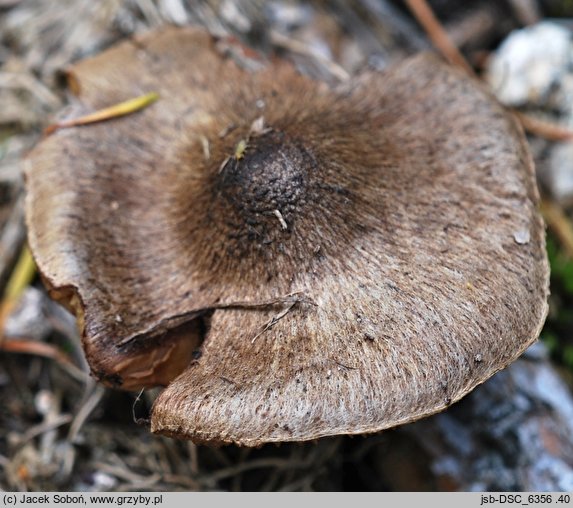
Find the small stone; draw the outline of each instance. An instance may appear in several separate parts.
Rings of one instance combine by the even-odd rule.
[[[509,106],[534,105],[544,105],[555,84],[560,81],[561,77],[568,72],[572,61],[571,31],[554,23],[548,22],[542,22],[532,26],[512,32],[500,46],[488,65],[487,80],[501,102]]]

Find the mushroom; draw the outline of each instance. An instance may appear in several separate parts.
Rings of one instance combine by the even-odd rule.
[[[266,442],[303,441],[329,435],[368,433],[405,423],[444,409],[514,360],[537,338],[547,313],[548,268],[533,165],[523,133],[514,120],[481,85],[431,54],[416,55],[384,73],[368,72],[336,87],[301,76],[288,63],[277,61],[255,69],[238,64],[233,56],[221,53],[214,38],[198,28],[169,28],[126,42],[73,66],[69,75],[77,99],[67,116],[78,116],[146,92],[157,91],[161,99],[141,112],[99,124],[60,130],[44,139],[30,155],[26,164],[28,240],[51,296],[76,313],[86,355],[94,376],[107,385],[130,390],[167,384],[152,406],[151,431],[201,442],[255,446]]]

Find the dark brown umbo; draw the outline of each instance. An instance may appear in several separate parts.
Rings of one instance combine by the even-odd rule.
[[[77,99],[67,116],[77,116],[155,90],[162,99],[141,112],[99,124],[58,131],[41,142],[27,160],[27,215],[30,245],[51,295],[76,313],[92,375],[108,385],[131,390],[167,384],[152,409],[152,431],[203,442],[257,445],[267,442],[308,440],[328,435],[374,432],[440,411],[517,358],[537,337],[547,312],[548,269],[533,166],[524,137],[516,122],[481,86],[431,55],[419,55],[383,73],[365,73],[336,88],[301,76],[286,62],[269,63],[257,70],[247,69],[220,51],[214,38],[199,29],[169,29],[135,38],[71,68],[71,78]]]

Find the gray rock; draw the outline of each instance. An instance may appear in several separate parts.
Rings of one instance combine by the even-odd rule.
[[[554,88],[566,74],[570,72],[573,59],[573,46],[571,42],[571,32],[565,28],[550,22],[542,22],[532,26],[512,32],[501,45],[490,61],[487,71],[487,80],[502,103],[511,106],[536,105],[541,106],[546,104]]]

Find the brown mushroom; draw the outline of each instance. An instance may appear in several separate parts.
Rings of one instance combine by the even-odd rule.
[[[167,29],[127,42],[72,67],[71,76],[78,99],[69,116],[80,115],[153,90],[162,98],[144,111],[96,125],[60,130],[42,141],[29,158],[27,168],[29,243],[52,296],[76,312],[92,374],[106,384],[128,389],[168,384],[153,407],[152,431],[202,442],[231,442],[248,445],[378,431],[440,411],[513,361],[537,338],[547,311],[548,269],[533,166],[523,134],[512,117],[477,83],[429,54],[414,57],[387,72],[362,74],[339,89],[302,77],[287,63],[276,62],[258,70],[246,69],[218,51],[214,39],[200,29]]]

